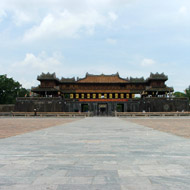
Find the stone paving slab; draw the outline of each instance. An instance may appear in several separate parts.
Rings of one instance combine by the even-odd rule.
[[[95,118],[86,118],[62,125],[11,137],[4,139],[0,139],[0,190],[97,190],[177,190],[190,190],[190,140],[170,134],[158,131],[127,121],[117,118]]]

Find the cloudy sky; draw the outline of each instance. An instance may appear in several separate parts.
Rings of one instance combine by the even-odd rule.
[[[0,0],[0,74],[6,74],[18,81],[26,88],[38,85],[37,76],[43,72],[56,72],[58,77],[84,77],[86,72],[94,74],[111,74],[119,72],[121,77],[139,77],[143,76],[147,78],[151,72],[163,72],[168,75],[169,79],[167,83],[168,86],[173,86],[176,91],[182,91],[190,85],[190,0],[161,0],[157,1],[149,0],[26,0]]]

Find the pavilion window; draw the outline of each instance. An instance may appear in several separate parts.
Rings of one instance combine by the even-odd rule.
[[[76,94],[76,99],[79,99],[79,94]]]
[[[90,94],[87,94],[87,98],[90,99]]]
[[[81,94],[81,98],[84,99],[84,94]]]
[[[70,94],[70,99],[73,99],[74,96],[72,95],[74,94]]]
[[[112,97],[112,94],[109,94],[109,98],[112,99],[113,95]]]
[[[130,98],[129,94],[126,94],[126,98]]]
[[[99,95],[98,93],[98,97],[100,100],[102,95],[100,93]]]
[[[132,94],[132,98],[135,98],[135,94]]]
[[[104,98],[107,99],[107,94],[104,94]]]
[[[120,98],[123,99],[124,98],[124,94],[120,94]]]
[[[118,98],[118,94],[116,92],[115,94],[115,98],[117,99]]]
[[[95,99],[96,98],[96,94],[93,94],[93,99]]]

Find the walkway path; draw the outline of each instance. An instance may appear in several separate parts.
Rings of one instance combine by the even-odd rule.
[[[58,126],[24,134],[4,139],[0,139],[0,190],[82,190],[176,190],[190,190],[190,141],[184,138],[161,132],[127,121],[117,118],[87,118]]]

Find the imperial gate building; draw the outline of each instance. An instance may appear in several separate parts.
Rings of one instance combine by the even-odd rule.
[[[83,78],[64,78],[58,79],[54,73],[52,74],[49,73],[45,74],[43,73],[36,78],[40,81],[40,85],[31,89],[38,96],[30,98],[17,98],[16,109],[20,111],[31,111],[36,108],[39,111],[70,112],[90,112],[94,115],[112,115],[115,111],[120,112],[140,112],[144,111],[148,112],[177,111],[188,111],[188,100],[186,99],[173,98],[171,93],[175,90],[171,87],[169,87],[164,83],[169,79],[164,73],[160,74],[159,73],[153,74],[152,72],[147,79],[141,78],[121,78],[118,73],[111,75],[103,75],[105,74],[97,75],[88,74]]]

